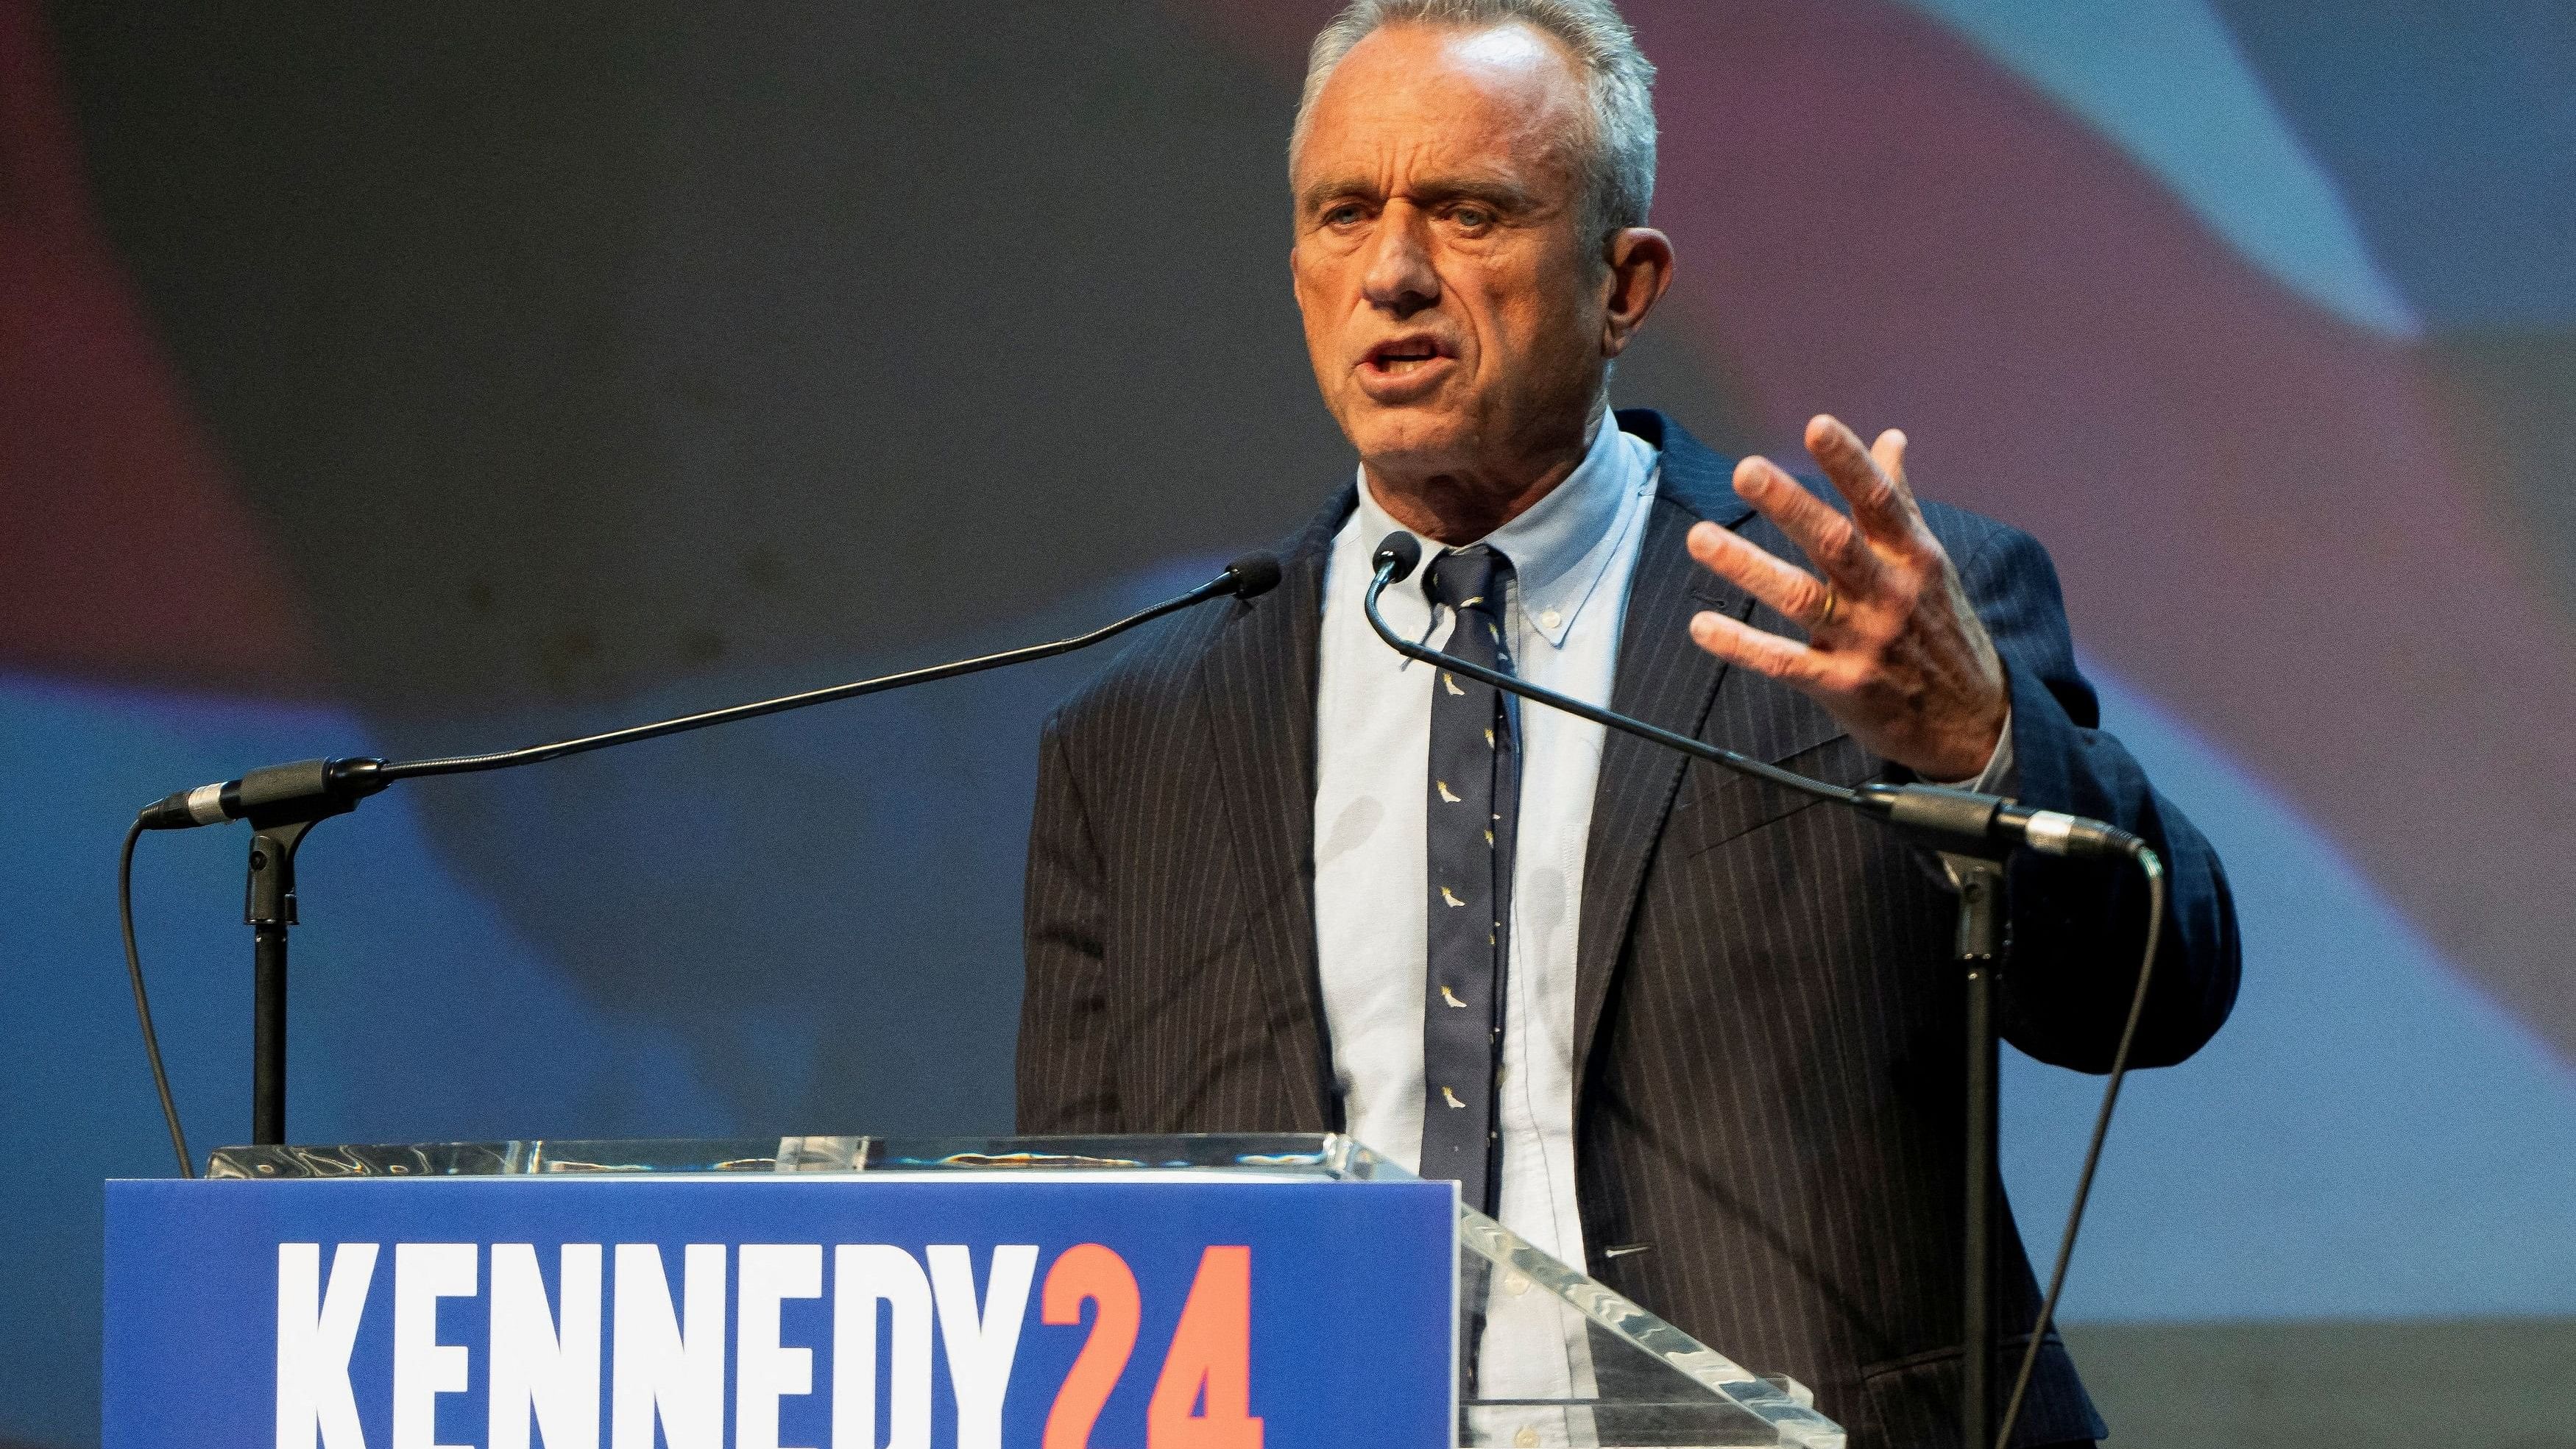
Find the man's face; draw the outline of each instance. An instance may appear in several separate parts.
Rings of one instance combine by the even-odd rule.
[[[1546,35],[1520,23],[1478,29],[1398,23],[1371,33],[1348,53],[1315,103],[1293,178],[1298,213],[1291,266],[1312,363],[1326,404],[1371,470],[1390,477],[1473,476],[1508,470],[1513,461],[1578,443],[1603,372],[1606,279],[1582,230],[1575,147],[1586,99],[1576,62]]]

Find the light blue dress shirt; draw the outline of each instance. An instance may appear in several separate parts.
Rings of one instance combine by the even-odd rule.
[[[1370,628],[1362,608],[1376,543],[1398,526],[1372,496],[1364,471],[1354,515],[1335,538],[1326,566],[1320,642],[1315,820],[1317,953],[1335,1072],[1350,1134],[1410,1167],[1419,1162],[1423,1094],[1422,1014],[1425,991],[1425,804],[1432,673],[1392,651]],[[1585,1261],[1573,1179],[1572,1050],[1575,958],[1588,827],[1604,734],[1601,726],[1525,702],[1519,707],[1522,771],[1501,1068],[1499,1217],[1542,1250],[1575,1265]],[[1657,452],[1605,417],[1579,467],[1536,505],[1484,540],[1514,565],[1506,613],[1515,670],[1530,682],[1607,706],[1628,590],[1653,495]],[[1387,592],[1382,606],[1390,624],[1408,637],[1445,641],[1452,617],[1434,618],[1417,573]],[[1426,561],[1445,546],[1423,539]]]

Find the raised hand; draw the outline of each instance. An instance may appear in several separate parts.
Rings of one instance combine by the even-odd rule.
[[[1796,542],[1820,573],[1798,568],[1712,522],[1695,525],[1686,540],[1692,557],[1808,631],[1805,642],[1756,629],[1717,612],[1699,612],[1690,623],[1693,640],[1711,654],[1795,687],[1823,704],[1864,747],[1933,781],[1966,780],[1985,769],[2009,714],[2004,669],[1985,628],[1973,612],[1952,562],[1930,530],[1904,478],[1904,434],[1889,429],[1867,450],[1852,431],[1830,415],[1818,415],[1806,427],[1805,446],[1852,508],[1849,518],[1832,509],[1765,458],[1746,457],[1733,474],[1737,493]]]

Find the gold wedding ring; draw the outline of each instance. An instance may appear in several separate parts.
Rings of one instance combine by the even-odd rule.
[[[1823,601],[1813,627],[1821,628],[1829,624],[1834,617],[1838,602],[1837,596],[1831,582],[1826,582],[1824,589]]]

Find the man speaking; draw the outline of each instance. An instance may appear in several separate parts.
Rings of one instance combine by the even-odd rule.
[[[1954,904],[1922,854],[1879,825],[1401,658],[1375,637],[1362,611],[1376,541],[1397,528],[1418,536],[1427,563],[1384,604],[1394,628],[1531,681],[1841,785],[1882,777],[1968,784],[2136,831],[2168,862],[2172,904],[2136,1061],[2177,1062],[2218,1029],[2235,997],[2239,950],[2225,883],[2210,848],[2097,723],[2046,556],[2026,534],[1912,495],[1899,432],[1862,439],[1821,415],[1804,438],[1840,507],[1759,457],[1729,464],[1656,412],[1608,412],[1609,371],[1671,282],[1674,245],[1646,224],[1655,168],[1650,66],[1608,0],[1357,0],[1318,37],[1290,145],[1293,284],[1319,389],[1359,457],[1358,474],[1283,551],[1284,582],[1260,599],[1171,620],[1059,711],[1045,730],[1029,864],[1017,1114],[1024,1133],[1339,1130],[1439,1178],[1540,1246],[1744,1362],[1801,1378],[1859,1445],[1953,1442],[1959,1378],[1963,998],[1950,959]],[[2030,1056],[2085,1071],[2107,1069],[2144,945],[2145,892],[2112,865],[2026,859],[2012,869],[2004,1034]],[[2020,1419],[2020,1444],[2082,1443],[2102,1432],[2066,1355],[2049,1346]],[[2038,1307],[2027,1259],[2009,1236],[1999,1301],[2008,1333]]]

